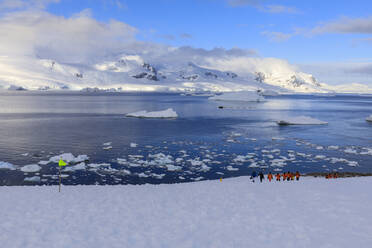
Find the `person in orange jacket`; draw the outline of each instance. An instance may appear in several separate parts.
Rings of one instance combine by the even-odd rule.
[[[280,181],[281,176],[278,172],[276,175],[276,181]]]
[[[291,173],[289,170],[287,173],[287,181],[290,181],[291,179]]]
[[[295,175],[295,174],[291,172],[290,174],[291,176],[291,180],[294,181]]]
[[[295,177],[296,175],[296,180],[299,181],[300,175],[301,174],[297,171],[296,172],[296,173]]]
[[[287,173],[285,171],[282,176],[283,177],[283,181],[286,181],[287,177]]]
[[[273,176],[271,172],[269,172],[267,177],[269,181],[270,183],[273,178]]]

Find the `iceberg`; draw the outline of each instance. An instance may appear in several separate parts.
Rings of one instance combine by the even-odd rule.
[[[282,120],[278,120],[277,123],[279,125],[324,125],[329,123],[311,117],[305,116],[299,116],[297,117],[289,117],[285,119]]]
[[[138,111],[139,112],[129,113],[125,115],[128,117],[147,118],[177,118],[178,116],[178,115],[172,108],[168,108],[168,109],[160,111],[147,112],[146,110]]]
[[[16,169],[14,165],[10,163],[6,162],[0,161],[0,169],[14,170]]]
[[[217,95],[209,98],[209,100],[222,101],[237,101],[256,102],[260,102],[265,101],[265,98],[256,91],[243,91],[239,92],[232,92],[224,93],[221,95]]]
[[[372,122],[372,115],[371,115],[365,119],[367,120],[365,121]]]

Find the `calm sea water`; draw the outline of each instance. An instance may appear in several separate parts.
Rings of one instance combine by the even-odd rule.
[[[2,92],[0,96],[0,160],[15,165],[16,170],[0,169],[0,185],[47,184],[57,184],[58,167],[55,163],[41,164],[41,170],[34,172],[23,172],[19,169],[24,165],[37,164],[41,161],[48,161],[51,157],[65,153],[89,156],[89,161],[85,161],[82,169],[63,172],[65,184],[117,184],[168,183],[183,182],[251,174],[252,170],[268,172],[296,171],[307,172],[343,171],[354,172],[372,172],[372,124],[365,121],[366,117],[372,114],[372,97],[364,96],[289,96],[267,97],[267,101],[262,103],[226,102],[215,102],[201,96],[181,96],[177,94],[135,94],[113,93],[92,94],[37,92]],[[126,113],[142,110],[154,111],[172,108],[180,115],[178,119],[141,119],[124,117]],[[278,126],[274,121],[288,117],[301,115],[310,116],[330,123],[322,126]],[[26,182],[24,178],[33,178],[34,182]],[[226,108],[219,109],[220,104]]]

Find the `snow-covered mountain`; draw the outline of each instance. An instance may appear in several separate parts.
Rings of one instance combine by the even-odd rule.
[[[138,55],[121,55],[98,63],[75,64],[63,63],[53,60],[30,57],[18,57],[14,58],[5,56],[0,57],[0,88],[12,90],[54,90],[65,89],[90,91],[99,89],[129,91],[163,91],[186,92],[223,92],[261,89],[268,91],[285,92],[325,93],[330,91],[319,82],[313,76],[302,72],[278,73],[267,73],[260,71],[254,71],[247,73],[243,76],[231,71],[224,71],[205,67],[189,62],[173,64],[169,63],[150,63]]]

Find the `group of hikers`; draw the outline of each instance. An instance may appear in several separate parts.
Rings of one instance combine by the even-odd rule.
[[[288,172],[281,173],[283,174],[278,173],[275,175],[273,175],[270,171],[267,175],[267,178],[270,183],[274,178],[275,176],[276,181],[292,181],[296,180],[299,181],[301,175],[300,174],[297,170],[296,173],[293,173],[289,171]],[[254,183],[257,176],[260,180],[261,183],[265,178],[265,175],[261,172],[257,174],[254,170],[251,174],[251,179]]]
[[[335,179],[339,177],[338,173],[336,172],[334,173],[329,173],[325,175],[326,180],[327,179],[331,179],[334,178]]]

